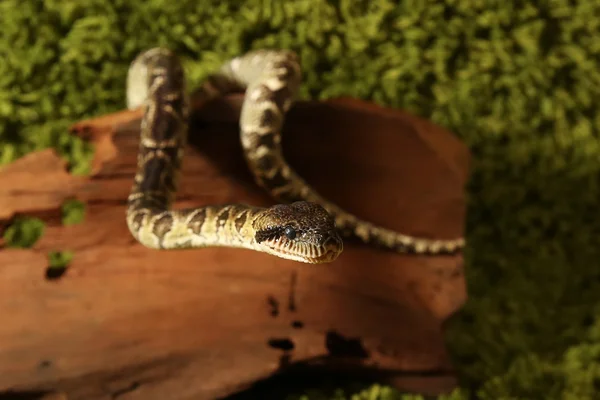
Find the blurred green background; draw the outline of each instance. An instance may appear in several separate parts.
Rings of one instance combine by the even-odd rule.
[[[92,149],[66,133],[68,125],[76,120],[124,108],[126,71],[129,63],[139,51],[157,45],[169,46],[182,56],[193,86],[227,59],[255,47],[291,48],[301,55],[304,72],[303,97],[317,100],[345,94],[408,110],[454,131],[470,148],[475,159],[469,190],[467,269],[469,300],[464,310],[450,325],[446,339],[459,369],[462,386],[449,399],[600,399],[600,264],[600,223],[597,217],[600,192],[600,112],[600,1],[592,0],[438,0],[296,0],[288,2],[276,0],[0,0],[0,165],[38,148],[56,147],[70,162],[73,173],[86,173]],[[308,399],[396,399],[403,395],[374,385],[361,393],[309,393]]]

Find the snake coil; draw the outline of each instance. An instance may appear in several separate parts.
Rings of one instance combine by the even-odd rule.
[[[127,85],[127,102],[130,110],[143,105],[137,173],[128,199],[127,224],[133,236],[145,246],[158,249],[189,248],[216,246],[246,248],[301,262],[324,263],[334,261],[344,248],[340,235],[357,238],[364,242],[402,253],[440,254],[456,252],[464,246],[464,239],[434,240],[404,235],[359,219],[322,197],[287,164],[281,150],[281,130],[285,114],[291,106],[301,82],[301,69],[296,54],[287,50],[256,50],[226,62],[219,72],[209,77],[198,91],[207,99],[242,90],[246,93],[240,116],[240,134],[246,160],[258,184],[283,203],[267,208],[261,208],[238,204],[224,205],[209,205],[199,208],[176,210],[170,209],[175,193],[188,131],[189,102],[183,69],[176,55],[168,49],[154,48],[139,55],[130,66]]]

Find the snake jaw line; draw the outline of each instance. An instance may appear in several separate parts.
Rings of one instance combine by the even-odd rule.
[[[339,245],[325,246],[318,250],[314,249],[313,251],[289,251],[277,244],[279,243],[270,241],[268,242],[262,242],[260,245],[265,253],[277,256],[280,258],[311,264],[321,264],[330,263],[336,260],[343,250],[343,246],[340,240]]]

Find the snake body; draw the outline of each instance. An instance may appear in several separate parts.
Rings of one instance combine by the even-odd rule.
[[[301,71],[297,54],[287,50],[256,50],[230,60],[215,74],[208,77],[196,94],[207,99],[243,90],[246,94],[240,116],[240,136],[247,163],[257,183],[281,203],[267,209],[243,205],[211,205],[193,209],[171,210],[187,136],[189,104],[182,65],[172,51],[162,48],[154,48],[139,55],[131,64],[128,75],[127,99],[129,109],[144,106],[137,172],[128,201],[127,224],[133,236],[146,247],[161,249],[218,246],[247,248],[298,261],[310,263],[332,262],[341,253],[343,246],[340,236],[357,238],[363,242],[402,253],[440,254],[456,252],[464,247],[464,239],[436,240],[404,235],[362,220],[322,197],[288,165],[282,154],[281,131],[285,114],[292,105],[301,81]]]

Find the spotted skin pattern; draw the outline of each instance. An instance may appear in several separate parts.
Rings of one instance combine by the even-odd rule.
[[[129,109],[143,107],[137,174],[128,200],[127,223],[132,235],[145,246],[158,249],[193,248],[220,246],[250,249],[301,262],[324,263],[334,261],[343,250],[342,237],[355,237],[365,243],[402,253],[433,254],[455,253],[464,247],[464,239],[440,240],[411,237],[362,220],[322,197],[289,166],[283,157],[281,145],[281,131],[285,115],[292,105],[301,81],[301,69],[297,54],[287,50],[255,50],[226,62],[217,73],[207,78],[196,94],[207,100],[242,90],[246,93],[240,116],[240,138],[247,163],[257,183],[281,203],[269,208],[262,208],[239,204],[225,205],[210,205],[194,209],[174,210],[170,209],[177,186],[188,131],[189,103],[183,70],[178,58],[168,49],[154,48],[139,55],[131,65],[128,76],[127,99]]]

